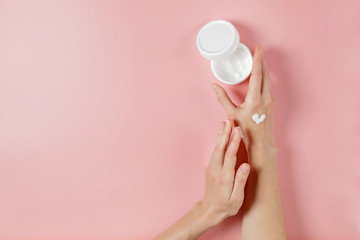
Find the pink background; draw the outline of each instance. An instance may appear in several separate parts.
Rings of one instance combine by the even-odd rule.
[[[217,81],[211,73],[209,62],[200,56],[195,43],[197,31],[210,20],[225,19],[231,21],[239,31],[241,39],[252,51],[257,43],[261,43],[272,75],[275,101],[275,136],[279,151],[279,173],[287,228],[290,239],[340,239],[345,240],[358,239],[360,215],[360,80],[359,76],[360,36],[360,2],[356,0],[332,1],[279,1],[255,0],[239,1],[148,0],[129,1],[0,1],[0,239],[149,239],[161,232],[189,210],[203,195],[205,180],[204,172],[212,150],[220,121],[226,118],[209,85]],[[233,217],[207,232],[201,239],[240,239],[240,217]],[[235,102],[240,103],[247,93],[248,81],[235,86],[226,86]]]

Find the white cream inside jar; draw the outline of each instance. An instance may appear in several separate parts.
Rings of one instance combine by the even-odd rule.
[[[239,42],[239,46],[236,49],[234,53],[232,53],[229,57],[225,57],[220,59],[211,61],[211,68],[216,78],[227,84],[236,84],[243,81],[250,75],[252,68],[252,63],[253,63],[251,54],[249,49],[243,44]]]

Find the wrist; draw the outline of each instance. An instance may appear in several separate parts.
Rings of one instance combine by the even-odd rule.
[[[247,148],[248,152],[248,156],[251,164],[255,167],[261,167],[269,165],[276,165],[276,161],[278,152],[277,147],[273,144],[266,144],[259,142],[258,143],[254,143],[250,144]]]
[[[209,213],[202,203],[201,201],[195,204],[187,213],[187,214],[180,219],[174,224],[164,232],[155,239],[159,240],[166,239],[180,239],[193,240],[197,239],[206,231],[215,225],[213,219],[209,217]]]
[[[195,214],[198,215],[199,219],[202,219],[199,222],[203,223],[200,225],[207,230],[208,229],[215,226],[221,222],[224,218],[220,216],[219,216],[211,211],[211,209],[205,202],[201,201],[198,201],[193,208],[193,211],[197,213]]]

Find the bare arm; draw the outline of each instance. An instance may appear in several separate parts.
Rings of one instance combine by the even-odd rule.
[[[244,212],[242,224],[242,240],[267,239],[274,239],[279,240],[286,239],[286,233],[282,208],[278,179],[277,168],[277,149],[274,143],[272,130],[273,128],[273,101],[270,76],[260,46],[255,49],[252,73],[249,82],[249,90],[244,103],[239,106],[232,103],[225,91],[221,86],[214,84],[213,85],[219,101],[222,105],[229,118],[234,120],[236,124],[240,125],[244,133],[244,142],[248,152],[249,162],[252,167],[246,192],[246,197],[244,203]],[[252,118],[257,112],[260,117],[263,113],[267,117],[261,122],[257,123]]]
[[[226,123],[222,122],[218,135],[216,145],[211,157],[209,164],[206,170],[206,184],[204,197],[183,217],[157,237],[156,240],[185,240],[196,239],[207,230],[223,221],[227,217],[235,215],[239,210],[242,205],[244,197],[244,189],[247,178],[249,174],[250,168],[249,164],[243,163],[235,173],[236,155],[241,139],[241,131],[239,127],[233,128],[233,122],[228,120]],[[230,141],[231,132],[233,132],[233,136]]]
[[[209,212],[202,206],[201,202],[198,202],[186,215],[181,218],[174,224],[157,237],[156,240],[166,240],[170,239],[177,240],[184,240],[182,239],[191,240],[196,239],[203,233],[209,229],[217,224],[218,220],[209,216]]]
[[[277,155],[277,149],[265,149],[259,146],[260,147],[253,147],[249,152],[249,161],[255,165],[249,179],[248,186],[246,190],[246,198],[244,204],[244,211],[242,225],[242,239],[246,240],[259,239],[273,239],[275,240],[286,239],[286,234],[282,208],[280,192],[278,179],[276,159]]]

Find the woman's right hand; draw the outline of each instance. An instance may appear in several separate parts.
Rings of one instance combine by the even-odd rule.
[[[241,139],[241,132],[240,127],[233,128],[233,122],[228,120],[225,125],[222,121],[221,127],[218,133],[216,144],[206,171],[206,179],[205,192],[203,197],[189,212],[161,234],[156,239],[197,239],[203,233],[221,222],[226,218],[237,214],[244,201],[244,189],[250,170],[250,165],[244,162],[235,172],[235,167],[237,159],[236,155]]]
[[[233,120],[236,125],[240,125],[243,135],[243,140],[249,152],[249,147],[253,148],[258,146],[264,149],[272,151],[277,151],[274,143],[272,129],[273,131],[273,100],[271,88],[271,80],[260,46],[258,45],[255,50],[253,61],[253,66],[251,76],[249,82],[249,89],[244,102],[240,106],[236,106],[229,98],[225,90],[218,84],[212,84],[218,99],[225,111],[228,118]],[[265,120],[258,125],[252,120],[252,116],[257,113],[260,115],[266,114]]]
[[[219,223],[224,219],[237,213],[242,205],[244,198],[244,189],[250,169],[250,165],[246,163],[241,164],[237,171],[235,171],[235,167],[237,160],[237,156],[236,156],[241,140],[241,131],[240,127],[233,128],[233,121],[227,120],[225,125],[222,121],[218,135],[216,145],[211,157],[209,164],[206,170],[206,185],[204,197],[200,202],[201,208],[205,210],[208,219],[214,219],[215,224]]]

